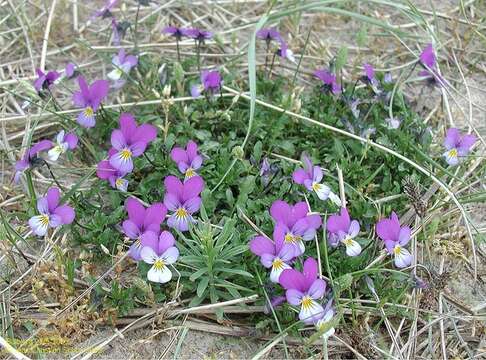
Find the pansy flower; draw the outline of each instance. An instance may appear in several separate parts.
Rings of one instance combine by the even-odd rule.
[[[321,200],[327,200],[329,197],[336,205],[341,206],[341,202],[338,196],[331,191],[330,187],[323,183],[322,184],[323,174],[322,169],[318,166],[314,166],[312,162],[309,157],[305,154],[303,154],[302,157],[303,168],[300,168],[293,172],[292,177],[294,182],[298,184],[303,185],[310,191],[314,191]]]
[[[197,176],[192,177],[183,183],[179,179],[174,176],[167,176],[164,181],[166,192],[164,198],[164,203],[168,210],[172,212],[167,222],[168,226],[179,230],[180,231],[187,231],[189,228],[189,224],[195,223],[195,221],[192,215],[199,210],[201,203],[201,199],[199,196],[204,187],[204,182],[201,177]]]
[[[291,268],[290,264],[294,257],[294,247],[284,241],[285,233],[280,230],[274,234],[274,241],[271,240],[264,236],[257,236],[250,241],[249,248],[252,253],[260,257],[260,261],[264,267],[271,269],[270,278],[272,282],[277,283],[280,276],[283,270]]]
[[[131,69],[137,65],[138,61],[137,57],[132,55],[126,55],[125,50],[121,47],[117,55],[113,56],[112,60],[112,64],[116,67],[106,76],[114,82],[114,88],[118,89],[122,87],[126,83],[125,79],[121,79],[122,75],[128,75]]]
[[[337,94],[341,93],[341,87],[337,82],[336,75],[327,70],[323,69],[319,70],[316,70],[313,75],[322,81],[324,86],[323,87],[324,91],[328,92],[329,91],[333,93],[333,94]]]
[[[305,249],[303,241],[308,241],[314,239],[317,229],[321,226],[322,221],[319,215],[315,214],[312,215],[308,214],[310,210],[306,202],[300,202],[292,206],[281,200],[277,200],[272,205],[270,209],[270,213],[276,224],[274,231],[274,239],[278,238],[280,234],[283,234],[284,242],[292,246],[294,250],[294,256],[298,256],[304,253]]]
[[[315,325],[317,331],[322,331],[327,327],[329,322],[331,321],[335,314],[332,304],[333,306],[332,301],[329,301],[324,309],[323,314],[324,314],[322,318],[317,321]],[[335,331],[334,327],[331,327],[321,335],[321,338],[326,339],[327,339],[335,333]]]
[[[57,161],[60,155],[68,151],[77,148],[78,138],[74,133],[65,134],[65,130],[61,130],[56,137],[56,141],[54,146],[48,151],[48,156],[49,160],[53,161]]]
[[[419,58],[420,64],[422,64],[425,69],[419,72],[419,76],[426,77],[430,84],[435,85],[440,85],[444,82],[442,78],[438,73],[436,66],[436,56],[432,44],[428,44],[426,48],[422,51]]]
[[[73,94],[73,101],[76,106],[83,108],[83,109],[79,114],[77,118],[78,123],[82,126],[88,128],[94,127],[96,122],[95,119],[95,113],[98,109],[103,99],[108,95],[109,85],[108,80],[98,80],[93,82],[89,87],[84,77],[80,75],[77,79],[79,84],[80,90]]]
[[[47,74],[42,71],[41,69],[37,69],[36,72],[38,77],[37,78],[34,82],[34,87],[36,90],[38,92],[45,88],[50,88],[54,83],[60,76],[60,74],[56,71],[51,71],[47,72]]]
[[[67,205],[59,205],[60,197],[60,193],[59,189],[55,187],[51,187],[47,192],[47,196],[41,197],[37,200],[37,208],[39,215],[34,216],[29,220],[29,224],[32,230],[37,236],[44,236],[47,232],[48,228],[54,228],[64,224],[69,224],[73,222],[75,215],[73,208]]]
[[[211,96],[220,91],[222,83],[221,75],[218,70],[213,71],[203,70],[201,73],[201,84],[197,85],[193,85],[191,88],[191,96],[195,98],[199,96],[204,92],[208,92]]]
[[[125,208],[128,213],[128,219],[124,221],[122,225],[123,231],[128,238],[134,240],[133,244],[130,246],[129,253],[132,258],[137,261],[141,259],[140,252],[142,246],[141,241],[144,234],[148,232],[153,232],[157,237],[160,232],[160,225],[164,220],[167,213],[166,207],[161,203],[155,203],[147,208],[138,200],[136,198],[130,197],[125,201]]]
[[[364,81],[370,85],[372,89],[375,94],[381,94],[382,91],[379,88],[379,82],[375,76],[375,71],[372,65],[366,63],[363,65],[364,73],[365,74],[363,77]]]
[[[98,163],[96,172],[98,177],[103,180],[108,180],[112,188],[114,188],[123,192],[126,192],[128,187],[129,181],[124,177],[128,174],[126,172],[122,172],[118,170],[111,166],[108,160],[103,160]],[[116,149],[110,149],[108,155],[110,156],[116,153]]]
[[[185,149],[178,147],[174,147],[171,151],[170,155],[173,161],[177,164],[179,171],[185,175],[186,180],[198,174],[196,171],[201,167],[203,160],[202,156],[198,152],[198,146],[194,141],[190,140],[187,144]]]
[[[188,37],[194,39],[199,42],[202,43],[206,40],[210,39],[213,37],[213,33],[208,31],[196,28],[190,28],[186,29],[181,29],[181,31],[183,35]]]
[[[411,235],[411,231],[410,227],[406,226],[401,227],[398,217],[394,211],[389,218],[381,219],[376,225],[376,231],[379,237],[383,240],[388,253],[394,256],[394,263],[399,268],[403,268],[408,266],[411,264],[413,257],[409,251],[405,247],[410,240]]]
[[[293,51],[289,49],[288,45],[285,41],[281,40],[279,49],[277,51],[277,55],[294,63],[296,63],[296,60]]]
[[[450,128],[447,132],[446,136],[444,140],[444,146],[447,151],[443,155],[446,161],[449,165],[454,166],[458,164],[461,158],[464,158],[469,152],[471,148],[476,141],[477,140],[475,136],[471,134],[461,135],[459,129],[455,128]]]
[[[99,17],[105,18],[110,17],[112,16],[111,11],[113,7],[117,4],[118,0],[106,0],[104,6],[98,10],[93,14],[92,18]]]
[[[187,29],[182,28],[174,26],[166,26],[162,31],[163,33],[168,35],[173,36],[178,40],[179,40],[183,37],[187,35],[186,34]]]
[[[348,212],[346,208],[341,208],[340,215],[335,214],[329,217],[326,224],[326,229],[328,232],[328,241],[331,246],[336,247],[340,243],[344,244],[346,248],[346,254],[349,256],[356,256],[360,254],[362,249],[359,243],[354,240],[354,239],[358,234],[360,230],[360,226],[357,220],[351,220]]]
[[[175,246],[175,240],[173,235],[168,231],[164,231],[158,236],[152,232],[145,233],[142,237],[142,248],[140,252],[141,257],[144,262],[152,265],[147,274],[147,279],[150,281],[160,283],[166,283],[170,281],[172,277],[172,273],[167,266],[176,262],[179,256],[179,251]]]
[[[25,153],[21,159],[15,163],[15,169],[14,182],[18,183],[21,175],[25,170],[37,164],[36,161],[40,152],[45,151],[51,149],[54,145],[52,141],[48,140],[42,140],[35,144],[29,149]]]
[[[318,301],[324,296],[326,289],[326,282],[317,277],[318,271],[318,265],[315,259],[309,257],[304,263],[302,273],[294,269],[287,269],[283,271],[279,278],[279,282],[286,291],[286,297],[289,304],[300,307],[299,319],[306,324],[314,324],[323,317],[324,311],[323,307]]]
[[[258,38],[264,40],[268,42],[273,41],[271,40],[279,41],[281,40],[281,36],[278,30],[274,27],[269,27],[271,28],[263,28],[257,31],[256,36]]]
[[[110,165],[121,172],[128,173],[133,170],[133,158],[142,155],[148,144],[156,138],[157,132],[156,128],[149,124],[143,124],[138,127],[133,116],[131,113],[122,113],[120,117],[120,129],[113,130],[111,137],[112,147],[118,151],[109,158]]]
[[[74,63],[70,62],[66,64],[64,72],[65,77],[69,79],[73,78],[76,75],[77,71],[77,67]]]

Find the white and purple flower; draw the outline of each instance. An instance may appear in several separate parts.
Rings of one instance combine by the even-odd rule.
[[[167,176],[164,181],[166,192],[164,199],[164,203],[168,210],[173,211],[167,222],[169,227],[175,228],[181,231],[188,231],[190,224],[195,223],[195,219],[191,216],[200,209],[201,199],[199,196],[204,187],[204,182],[202,178],[198,176],[193,176],[183,183],[179,179],[174,176]]]
[[[287,269],[283,271],[279,278],[279,283],[286,291],[286,297],[289,304],[300,307],[299,319],[306,324],[315,324],[324,316],[324,310],[322,306],[318,301],[322,299],[325,294],[326,288],[326,282],[317,277],[318,271],[318,265],[315,259],[309,258],[304,262],[303,273],[293,269]]]
[[[477,139],[474,135],[471,134],[461,135],[459,129],[455,128],[450,128],[447,132],[446,136],[444,140],[444,146],[447,151],[443,155],[447,163],[452,166],[458,165],[461,159],[463,159],[469,153],[472,146],[473,146]]]
[[[48,159],[52,161],[57,161],[60,155],[68,151],[77,148],[78,138],[74,133],[65,134],[65,130],[61,130],[56,137],[56,141],[54,146],[48,151]]]
[[[335,214],[329,217],[326,224],[326,229],[328,232],[328,242],[332,247],[336,247],[341,242],[346,248],[346,254],[349,256],[358,256],[362,251],[361,245],[353,239],[359,234],[360,228],[359,222],[356,220],[351,220],[348,212],[346,208],[341,208],[340,215]]]
[[[111,166],[108,160],[103,160],[98,163],[96,172],[98,177],[103,180],[108,180],[112,187],[123,192],[126,192],[128,187],[129,181],[124,177],[128,174],[126,172],[122,172],[116,169]],[[108,156],[110,157],[116,153],[116,149],[110,149]]]
[[[125,50],[121,47],[117,55],[113,56],[112,60],[112,64],[116,67],[106,76],[113,81],[113,88],[117,89],[121,88],[127,81],[121,77],[128,75],[131,69],[137,65],[138,61],[137,57],[133,55],[126,55]]]
[[[190,140],[187,144],[185,149],[178,147],[174,147],[171,152],[170,155],[173,161],[177,164],[179,171],[185,175],[186,180],[192,177],[197,175],[197,170],[201,167],[203,160],[202,156],[198,152],[198,146],[194,141]]]
[[[15,169],[14,182],[18,183],[22,174],[23,174],[25,170],[32,167],[38,158],[39,153],[50,149],[54,146],[53,142],[49,140],[41,140],[26,151],[20,160],[15,163]]]
[[[93,82],[89,87],[84,77],[80,75],[77,78],[80,90],[73,94],[73,103],[77,106],[82,108],[82,109],[77,118],[77,122],[82,126],[88,128],[94,127],[96,122],[95,114],[104,98],[108,95],[109,83],[107,80],[98,80]]]
[[[55,187],[51,187],[47,192],[46,196],[42,197],[37,200],[37,209],[40,215],[33,216],[29,221],[29,225],[34,233],[39,236],[44,236],[47,232],[49,228],[54,228],[64,224],[69,224],[73,222],[75,215],[73,208],[67,205],[59,205],[60,195],[59,189]]]
[[[406,226],[401,227],[398,217],[393,211],[390,218],[381,219],[376,225],[376,231],[379,237],[383,240],[388,253],[394,256],[394,263],[399,268],[403,268],[408,266],[412,263],[413,257],[409,251],[405,247],[410,240],[411,235],[411,231],[410,227]]]
[[[218,70],[213,71],[203,70],[201,73],[201,84],[197,85],[193,85],[191,88],[191,96],[195,98],[200,96],[204,92],[208,93],[209,95],[213,95],[220,91],[222,83],[221,75]]]
[[[37,92],[41,91],[41,90],[46,88],[50,88],[60,76],[60,74],[56,71],[50,71],[46,73],[39,69],[37,69],[36,72],[38,77],[37,78],[34,82],[34,86]]]
[[[152,265],[147,274],[147,279],[150,281],[160,283],[168,283],[172,278],[172,273],[167,266],[174,264],[177,260],[179,256],[179,251],[175,246],[175,240],[172,234],[168,231],[164,231],[158,236],[153,232],[148,231],[142,237],[142,248],[140,252],[141,258],[145,263]]]
[[[113,130],[111,137],[111,143],[116,152],[110,156],[109,161],[110,165],[122,173],[130,173],[133,169],[133,158],[142,155],[149,143],[155,139],[157,134],[157,131],[155,127],[149,124],[144,124],[137,126],[134,117],[129,113],[122,113],[119,120],[120,124],[120,129]]]

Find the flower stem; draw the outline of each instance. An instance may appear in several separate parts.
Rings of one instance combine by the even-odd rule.
[[[134,28],[134,45],[135,51],[137,54],[138,50],[138,43],[137,38],[138,26],[138,22],[140,6],[140,0],[137,5],[137,9],[136,14]]]
[[[197,62],[197,66],[199,74],[201,73],[200,55],[200,43],[196,38],[195,41],[196,50]]]
[[[179,63],[181,62],[180,53],[179,38],[180,37],[176,37],[176,42],[177,58]]]
[[[34,188],[31,174],[30,170],[27,170],[25,173],[26,177],[29,195],[33,208],[36,208],[36,203],[37,201],[35,192]]]

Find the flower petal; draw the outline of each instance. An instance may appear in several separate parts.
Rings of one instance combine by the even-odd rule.
[[[167,213],[167,209],[163,203],[154,203],[145,210],[144,219],[144,225],[146,229],[150,224],[160,225],[163,221]]]
[[[148,124],[141,124],[136,130],[131,139],[132,143],[138,142],[142,142],[146,144],[147,144],[151,142],[156,138],[157,134],[157,129],[155,126]]]
[[[291,288],[286,291],[286,295],[287,301],[288,303],[295,306],[299,306],[301,302],[303,296],[304,296],[303,292],[300,291],[294,288]],[[282,275],[282,273],[280,276],[281,279]],[[288,270],[283,270],[286,271]]]
[[[320,279],[316,279],[311,285],[308,291],[309,296],[314,299],[316,300],[321,298],[324,296],[326,289],[326,283],[324,280]]]
[[[175,194],[171,193],[166,193],[164,196],[164,204],[167,208],[168,210],[173,211],[174,211],[182,205],[179,200],[179,199]]]
[[[140,234],[140,230],[139,228],[133,221],[129,220],[125,220],[122,225],[123,230],[126,236],[127,236],[131,239],[136,239],[138,238]]]
[[[353,240],[348,240],[350,241],[345,242],[346,249],[346,253],[347,255],[352,257],[357,256],[361,253],[362,249],[360,244],[357,242]]]
[[[411,234],[411,228],[407,226],[403,226],[405,227],[401,227],[399,233],[398,238],[398,242],[401,246],[405,246],[410,240]]]
[[[172,264],[176,262],[179,256],[179,250],[174,246],[170,247],[161,255],[161,257],[164,261],[164,263],[168,265]]]
[[[275,246],[271,240],[264,236],[256,236],[251,240],[249,245],[250,251],[254,254],[258,256],[262,256],[264,254],[275,254]]]
[[[128,213],[129,219],[134,222],[135,225],[139,228],[141,228],[144,222],[145,214],[145,208],[141,202],[137,199],[133,197],[131,197],[126,200],[125,204],[125,208]]]
[[[48,189],[46,197],[48,205],[49,211],[49,212],[53,212],[56,208],[59,203],[60,196],[60,192],[58,188],[56,187],[52,187]]]
[[[290,269],[291,267],[287,264],[284,262],[279,267],[271,266],[270,278],[271,282],[276,283],[278,283],[281,273],[286,269]]]
[[[204,188],[204,183],[203,179],[199,176],[194,176],[189,179],[183,184],[183,188],[182,199],[184,202],[199,195],[202,191]]]
[[[410,266],[412,262],[413,258],[413,257],[410,252],[406,249],[402,247],[399,254],[395,254],[395,258],[394,261],[395,265],[399,268],[404,268]]]
[[[298,290],[302,292],[306,290],[305,285],[305,279],[303,274],[299,272],[294,269],[287,269],[282,272],[279,278],[279,282],[281,286],[285,289],[289,290],[290,289],[294,289]]]
[[[270,213],[275,222],[280,222],[288,226],[290,226],[288,224],[290,220],[291,214],[291,208],[289,204],[284,201],[280,200],[276,200],[278,201],[273,202],[270,209]]]
[[[147,246],[143,246],[141,249],[140,253],[141,259],[145,262],[149,264],[153,264],[158,258],[158,257],[155,251],[151,247]]]
[[[73,222],[75,217],[75,213],[73,208],[67,205],[61,205],[55,209],[53,213],[61,218],[62,225],[63,224],[69,224]]]
[[[182,162],[184,163],[188,163],[189,161],[187,154],[185,150],[179,147],[174,147],[171,151],[170,155],[172,160],[178,164]]]
[[[48,222],[44,222],[44,215],[39,215],[33,217],[29,219],[29,225],[34,233],[39,236],[44,236],[47,232],[48,226]]]
[[[158,252],[160,253],[164,253],[168,248],[173,247],[175,243],[175,239],[171,232],[167,231],[162,231],[158,239]]]
[[[183,207],[191,214],[195,213],[195,212],[199,211],[202,201],[200,197],[194,197],[184,202]]]
[[[158,251],[159,243],[159,238],[157,233],[153,231],[145,231],[145,232],[141,234],[139,240],[140,240],[140,244],[142,248],[147,247],[152,249],[157,256],[161,255],[161,252]]]
[[[172,273],[168,268],[167,266],[163,266],[163,268],[159,270],[152,266],[152,268],[148,271],[147,275],[147,279],[150,281],[160,283],[166,283],[170,281],[172,277]]]
[[[301,306],[301,309],[299,315],[299,319],[305,323],[303,324],[313,324],[317,322],[323,316],[323,312],[324,310],[322,306],[312,299],[311,302],[309,306]]]
[[[169,193],[176,195],[178,199],[181,199],[182,197],[183,190],[184,188],[182,183],[177,177],[170,175],[171,176],[167,176],[164,180],[164,184],[166,192],[166,194]],[[169,208],[167,204],[165,205]]]
[[[303,185],[305,180],[309,180],[309,176],[307,172],[303,169],[297,169],[297,170],[293,172],[292,177],[293,181],[298,184]]]
[[[113,147],[117,150],[121,150],[127,147],[127,143],[126,138],[121,130],[116,129],[112,131],[111,138],[111,143]]]

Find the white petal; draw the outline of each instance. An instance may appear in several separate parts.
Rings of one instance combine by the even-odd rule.
[[[155,252],[151,247],[145,246],[142,249],[140,254],[143,261],[149,264],[153,264],[158,258],[157,254]]]
[[[328,199],[330,193],[330,189],[327,185],[323,184],[314,184],[313,187],[314,190],[319,198],[319,199],[323,200],[327,200],[327,197]]]
[[[179,250],[175,247],[174,246],[169,248],[159,257],[163,260],[166,265],[169,265],[175,263],[179,256]]]
[[[106,76],[110,79],[114,81],[119,80],[121,77],[123,73],[123,71],[117,68],[113,70]]]
[[[293,51],[289,49],[287,49],[286,54],[287,59],[294,63],[296,63],[296,61]]]
[[[312,323],[317,319],[322,316],[324,310],[322,306],[312,299],[311,302],[309,306],[301,306],[301,309],[299,315],[299,319],[303,321],[304,323],[308,324]]]
[[[163,266],[163,268],[161,269],[156,269],[155,266],[151,266],[153,267],[148,271],[147,275],[147,279],[150,281],[160,283],[165,283],[171,280],[172,276],[172,274],[170,270],[169,270],[167,266]]]
[[[29,221],[29,224],[35,234],[39,236],[43,236],[47,233],[48,225],[48,221],[46,224],[46,222],[42,220],[45,216],[46,215],[40,215],[32,217]]]
[[[360,244],[353,240],[349,240],[345,242],[346,248],[346,254],[349,256],[358,256],[361,252],[362,248],[361,248]]]
[[[279,277],[283,271],[283,270],[292,268],[287,264],[282,262],[282,266],[278,268],[275,268],[273,265],[270,275],[270,280],[275,283],[278,283]]]
[[[64,139],[65,132],[63,131],[65,130],[61,130],[56,137],[56,142],[59,144],[63,143]]]
[[[128,180],[121,178],[117,178],[115,181],[115,185],[117,189],[123,192],[126,192],[129,184]]]
[[[394,264],[399,268],[404,268],[410,265],[411,264],[412,256],[410,252],[406,249],[402,247],[400,249],[400,253],[395,255]]]
[[[333,203],[339,207],[343,206],[342,205],[342,203],[340,197],[331,191],[330,190],[328,197],[329,195],[329,198]]]

